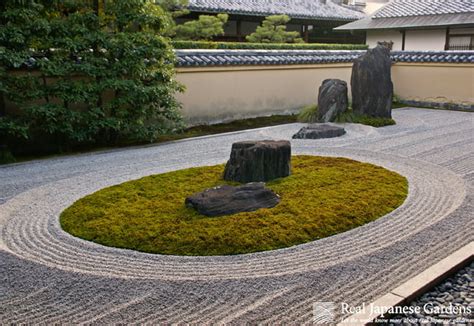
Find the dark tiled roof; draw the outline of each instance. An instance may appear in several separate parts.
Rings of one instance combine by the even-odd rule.
[[[318,0],[189,0],[188,9],[192,11],[205,12],[219,12],[233,14],[260,16],[265,16],[279,14],[285,14],[293,18],[330,20],[347,21],[360,19],[366,16],[365,14],[341,5],[336,4],[328,0],[325,5]]]
[[[410,62],[443,63],[474,63],[474,51],[393,51],[392,54],[392,60],[396,62]]]
[[[334,28],[337,30],[368,30],[373,29],[408,28],[433,27],[446,26],[466,26],[474,24],[474,0],[393,0],[369,17]]]
[[[474,13],[458,13],[456,14],[430,15],[424,16],[401,17],[393,18],[382,18],[374,19],[370,17],[346,24],[335,28],[335,30],[360,30],[383,29],[406,28],[440,27],[445,26],[468,26],[474,24]]]
[[[381,18],[390,18],[416,16],[437,15],[463,13],[474,13],[474,0],[393,0],[377,12],[372,16],[374,19]]]
[[[341,51],[301,50],[193,50],[176,50],[179,67],[219,66],[246,65],[280,65],[303,64],[316,64],[339,63],[353,62],[353,60],[362,55],[365,51],[357,51],[353,50]],[[392,59],[396,62],[428,62],[451,63],[474,63],[474,51],[396,51],[392,53]]]

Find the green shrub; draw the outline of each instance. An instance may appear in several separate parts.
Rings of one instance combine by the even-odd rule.
[[[27,148],[38,150],[40,143],[56,151],[86,144],[112,144],[119,141],[152,141],[162,134],[181,128],[181,117],[178,104],[173,95],[183,88],[175,81],[174,61],[175,57],[168,39],[162,35],[167,27],[169,15],[151,1],[133,0],[105,0],[106,4],[98,13],[88,1],[66,1],[33,0],[29,1],[9,1],[0,3],[0,95],[18,108],[7,116],[0,106],[0,140],[5,141],[14,154]]]
[[[356,115],[350,107],[346,112],[340,114],[336,117],[335,122],[342,123],[357,123],[371,126],[376,127],[380,127],[397,124],[393,119],[381,118],[377,118],[366,116]],[[305,123],[318,123],[318,109],[317,105],[308,105],[302,109],[298,115],[298,121]]]
[[[298,120],[299,122],[308,123],[314,123],[318,122],[318,106],[316,105],[308,105],[302,109],[298,115]]]
[[[0,164],[4,164],[13,163],[16,161],[14,157],[8,149],[0,147]]]
[[[395,120],[387,118],[378,118],[360,115],[356,115],[351,109],[343,113],[338,115],[335,122],[344,123],[357,123],[367,125],[374,127],[380,127],[392,125],[396,124]]]
[[[282,44],[276,43],[259,43],[237,42],[218,42],[196,41],[184,41],[174,40],[172,42],[174,49],[246,49],[283,50],[366,50],[369,46],[361,44],[334,44],[312,43],[306,43],[294,44],[286,43]]]
[[[250,42],[257,43],[303,43],[303,39],[300,37],[300,33],[296,31],[286,31],[286,24],[290,21],[290,17],[286,15],[273,15],[265,18],[261,26],[258,26],[255,32],[245,38]]]
[[[215,36],[224,34],[224,25],[228,19],[228,14],[218,14],[217,16],[205,15],[200,15],[198,20],[189,21],[184,23],[185,24],[176,25],[174,29],[175,35],[174,37],[179,40],[208,40]]]

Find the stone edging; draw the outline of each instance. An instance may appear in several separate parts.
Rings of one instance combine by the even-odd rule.
[[[441,281],[462,268],[474,259],[474,242],[471,242],[450,255],[407,281],[369,304],[368,306],[386,307],[387,308],[406,304],[436,285]],[[370,325],[379,315],[373,314],[369,311],[357,313],[350,316],[337,325],[339,326],[355,326]]]
[[[472,103],[467,103],[463,104],[446,102],[434,102],[428,101],[408,100],[400,100],[400,103],[404,104],[408,106],[413,106],[417,107],[430,108],[450,110],[465,111],[473,111],[474,113],[474,104]]]

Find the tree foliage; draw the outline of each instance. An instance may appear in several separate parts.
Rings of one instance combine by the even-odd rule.
[[[17,152],[26,146],[39,148],[46,147],[50,150],[64,149],[85,144],[110,144],[120,141],[152,141],[159,135],[182,127],[178,104],[174,96],[182,88],[174,79],[174,54],[167,38],[163,36],[169,25],[168,15],[162,8],[147,0],[100,0],[101,5],[98,11],[98,0],[87,1],[21,0],[12,0],[1,3],[0,20],[0,98],[4,101],[0,116],[0,142]],[[8,107],[14,106],[15,110],[6,111],[4,103],[9,103]]]
[[[188,5],[189,1],[187,0],[156,0],[155,3],[157,4],[167,12],[171,13],[172,18],[176,18],[185,15],[189,13],[189,10],[186,9]]]
[[[215,36],[224,34],[224,25],[228,20],[228,14],[219,14],[216,16],[204,15],[200,15],[198,20],[189,21],[179,25],[175,26],[175,39],[182,40],[209,40]]]
[[[263,21],[261,26],[257,27],[256,31],[250,35],[246,37],[247,41],[254,43],[302,43],[303,41],[300,37],[299,33],[295,31],[290,32],[286,30],[286,25],[291,19],[286,15],[272,15],[274,16],[269,16]]]

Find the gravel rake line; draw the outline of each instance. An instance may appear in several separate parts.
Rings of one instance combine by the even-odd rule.
[[[20,321],[43,323],[81,322],[86,323],[131,322],[156,324],[171,321],[177,323],[233,323],[261,321],[261,325],[288,322],[311,323],[311,307],[315,299],[356,303],[367,302],[380,295],[385,289],[417,273],[474,238],[474,221],[468,219],[473,207],[474,174],[470,165],[474,148],[464,136],[469,134],[470,113],[410,109],[393,111],[397,125],[379,129],[353,125],[348,128],[348,134],[338,139],[319,141],[292,141],[294,153],[317,155],[342,156],[378,164],[407,176],[410,183],[410,192],[405,204],[390,214],[362,227],[328,238],[290,248],[246,255],[217,257],[183,257],[154,255],[106,247],[75,238],[61,230],[58,221],[59,213],[76,199],[109,185],[135,179],[148,174],[161,173],[192,166],[212,165],[225,162],[232,142],[250,139],[288,139],[301,125],[294,124],[219,136],[214,136],[156,146],[89,154],[2,167],[0,181],[16,186],[0,196],[10,198],[0,206],[0,250],[12,253],[17,261],[30,261],[59,272],[63,275],[80,275],[81,279],[103,279],[112,284],[118,283],[120,290],[112,295],[103,290],[96,297],[87,285],[77,284],[78,290],[60,297],[61,289],[42,294],[33,292],[18,305],[6,304],[0,310],[1,322],[20,315]],[[151,294],[161,287],[171,281],[179,292],[155,298]],[[126,289],[151,282],[153,291],[148,286],[131,295]],[[242,284],[242,289],[233,292],[226,284]],[[345,267],[352,264],[360,269],[360,275]],[[370,267],[379,261],[384,265],[372,272]],[[22,314],[30,305],[35,313]],[[189,293],[187,280],[193,280]],[[4,302],[17,302],[18,296]],[[258,288],[251,287],[252,282],[258,282]],[[317,275],[329,274],[320,280]],[[327,283],[334,273],[334,282]],[[118,280],[127,280],[126,287]],[[408,246],[416,246],[412,253]],[[55,299],[56,309],[51,308]],[[291,287],[284,286],[289,280]]]
[[[75,320],[75,324],[82,325],[90,325],[90,324],[99,322],[102,319],[112,314],[125,309],[130,306],[134,305],[138,305],[145,300],[151,296],[151,292],[142,296],[135,298],[134,298],[128,302],[117,305],[109,305],[108,309],[101,309],[107,311],[103,311],[99,314],[94,316],[87,319],[80,319],[76,321]]]
[[[15,222],[15,226],[21,226],[24,232],[25,227],[30,233],[25,235],[24,238],[17,242],[19,245],[30,244],[26,247],[18,248],[17,252],[23,252],[40,251],[40,256],[44,261],[55,262],[61,261],[67,265],[77,266],[79,256],[84,259],[81,263],[83,270],[95,272],[101,274],[106,273],[110,268],[114,268],[118,274],[122,269],[126,274],[129,270],[130,266],[125,267],[123,263],[110,258],[101,254],[99,257],[94,257],[98,254],[94,252],[94,256],[84,255],[76,250],[77,246],[73,245],[67,248],[69,242],[57,240],[54,234],[50,234],[44,220],[36,218],[31,231],[30,224],[23,224]],[[376,246],[371,250],[376,250],[386,243],[376,241],[378,239],[386,239],[388,231],[379,227],[353,241],[352,245],[371,247]],[[419,210],[410,212],[417,215],[422,212],[426,212],[431,207],[436,212],[435,216],[427,214],[420,215],[433,221],[445,214],[441,206],[443,205],[447,207],[452,204],[448,201],[443,201],[442,198],[435,198],[428,200],[424,199],[420,204]],[[320,264],[334,264],[334,258],[333,254],[341,251],[348,244],[337,244],[335,245],[330,245],[323,255],[327,257],[316,256]],[[272,265],[281,268],[286,263],[289,268],[295,264],[294,258],[298,259],[298,263],[304,262],[304,257],[305,253],[299,254],[288,261],[270,262],[265,262],[264,266],[267,273],[275,274],[275,271],[268,267]],[[149,276],[149,271],[144,271],[145,267],[149,269],[155,267],[153,263],[147,262],[143,265],[135,266],[138,262],[143,262],[134,258],[131,262],[137,270],[135,276],[142,274]],[[315,260],[314,253],[310,252],[305,254],[310,256],[309,265]],[[176,277],[176,267],[172,264],[167,268],[171,268],[170,272]],[[406,219],[400,218],[391,226],[396,227]],[[416,230],[417,225],[414,223],[410,223],[410,231]],[[424,220],[420,218],[420,222],[418,227],[424,227]],[[342,259],[354,255],[354,253],[347,253],[345,257],[339,258]],[[239,268],[233,268],[231,272],[240,272]],[[223,272],[221,271],[220,275],[228,273],[228,266],[226,266],[227,270]],[[31,219],[26,218],[27,223],[31,223]],[[99,270],[95,270],[100,260]],[[430,184],[428,188],[432,189],[435,186]],[[104,259],[108,259],[106,265]],[[103,269],[104,264],[108,268]],[[192,265],[196,264],[194,259]],[[263,266],[262,262],[258,264]],[[247,261],[246,267],[249,266]],[[165,269],[163,273],[167,273]],[[410,217],[405,215],[405,218]],[[436,207],[432,205],[440,206]]]
[[[461,157],[466,153],[474,152],[474,144],[473,140],[465,140],[463,144],[455,148],[449,147],[444,149],[443,151],[428,153],[422,156],[419,156],[416,158],[441,165],[445,162],[454,159]]]
[[[467,155],[462,157],[455,161],[451,161],[447,163],[441,164],[456,173],[460,175],[464,176],[473,172],[474,172],[474,152],[472,152]]]
[[[444,258],[442,248],[446,249],[446,244],[441,242],[432,248],[434,253],[429,256],[425,255],[422,260],[418,259],[418,265],[410,265],[410,269],[403,265],[395,263],[393,266],[385,266],[398,278],[383,277],[383,272],[376,274],[369,278],[354,280],[354,283],[349,284],[344,287],[331,288],[324,292],[305,300],[303,297],[307,297],[307,293],[303,292],[298,296],[292,295],[293,300],[284,304],[291,307],[290,311],[286,310],[283,313],[280,308],[269,314],[274,316],[264,321],[264,324],[271,324],[275,322],[284,320],[294,322],[298,324],[304,320],[304,314],[300,320],[296,317],[302,315],[302,311],[308,312],[306,316],[312,312],[307,310],[313,302],[320,301],[331,301],[338,302],[344,300],[348,303],[348,298],[357,297],[364,293],[368,294],[357,304],[374,299],[374,297],[383,293],[385,287],[390,287],[392,283],[394,287],[399,281],[404,281],[409,277],[419,272],[423,267],[419,266],[421,262],[424,265],[429,265],[429,261],[438,261]],[[450,247],[454,251],[466,244],[466,238],[469,243],[469,237],[473,238],[469,226],[474,227],[474,222],[467,224],[464,232],[460,234],[448,243]],[[409,251],[401,251],[405,254],[397,259],[400,261],[407,260],[411,261],[418,255]],[[326,295],[333,292],[341,294],[336,297]],[[369,293],[374,289],[380,289],[379,294]],[[349,299],[355,302],[357,299]],[[278,307],[282,305],[274,304]],[[266,310],[270,308],[265,306]]]
[[[14,305],[25,302],[25,300],[27,300],[33,297],[40,295],[40,294],[48,289],[48,287],[43,287],[30,293],[22,297],[21,296],[19,297],[7,300],[1,300],[0,303],[0,307],[6,308],[5,307],[5,306],[12,305]]]
[[[438,134],[425,140],[424,139],[422,143],[414,141],[409,143],[405,143],[400,145],[387,147],[381,151],[405,156],[411,157],[415,157],[418,155],[422,155],[427,152],[439,150],[439,148],[456,145],[459,143],[461,136],[465,135],[465,132],[471,131],[472,127],[468,126],[462,130],[457,131],[452,133],[443,135],[442,140]]]
[[[424,146],[430,147],[434,144],[439,144],[440,141],[444,141],[449,139],[454,142],[459,141],[460,137],[458,136],[463,136],[468,131],[472,130],[472,125],[464,121],[459,121],[435,130],[429,129],[420,133],[412,131],[405,135],[396,137],[395,139],[391,138],[386,138],[383,142],[378,141],[369,149],[376,151],[382,151],[395,153],[406,150],[411,150],[415,155],[417,150],[425,151]],[[457,127],[455,131],[451,131],[453,127]],[[412,136],[416,134],[416,139]]]
[[[176,309],[183,305],[179,301],[157,312],[144,316],[140,319],[135,318],[131,323],[135,325],[145,325],[149,323],[155,324],[154,323],[162,321],[169,311],[178,310]],[[161,318],[157,317],[161,316]]]
[[[36,323],[40,323],[43,319],[54,318],[54,316],[61,312],[60,307],[67,307],[73,304],[79,304],[78,309],[83,310],[85,309],[84,300],[75,300],[76,297],[80,297],[81,292],[94,292],[94,286],[90,286],[85,288],[83,287],[67,292],[59,300],[51,295],[42,291],[39,293],[26,299],[21,302],[22,310],[23,312],[16,311],[15,314],[10,317],[6,316],[1,320],[8,324],[27,324],[29,320],[34,319]],[[70,311],[69,307],[68,309],[62,311],[61,316],[63,319]],[[53,314],[53,317],[48,317],[52,314]]]
[[[400,264],[396,267],[391,266],[389,269],[397,277],[383,277],[384,272],[377,273],[368,278],[361,278],[353,280],[356,285],[352,283],[336,289],[333,289],[304,300],[300,297],[294,298],[289,313],[286,311],[279,314],[275,312],[273,317],[265,321],[268,325],[278,321],[286,323],[303,324],[311,321],[312,309],[311,311],[312,303],[320,301],[327,302],[342,302],[351,303],[352,306],[357,306],[365,302],[369,302],[377,296],[382,294],[387,290],[415,275],[421,271],[422,265],[427,264],[431,261],[444,259],[441,254],[435,257],[431,256],[426,256],[419,260],[417,265],[413,264],[409,268]],[[456,250],[464,245],[464,241],[460,240],[457,242],[450,242],[452,249]],[[417,255],[409,252],[399,259],[406,259],[412,260]],[[447,246],[443,243],[433,247],[434,251],[442,252],[441,249]],[[335,318],[338,320],[347,317],[348,315],[337,314]],[[374,289],[378,289],[379,294],[374,294]],[[308,295],[304,292],[301,296]],[[338,295],[327,295],[330,293]]]
[[[233,309],[230,315],[224,316],[221,314],[219,318],[225,317],[219,320],[213,322],[222,325],[226,325],[231,323],[235,321],[239,318],[244,315],[248,312],[253,310],[263,305],[270,303],[274,300],[291,292],[294,287],[290,287],[285,289],[276,291],[255,301],[250,305],[246,305],[245,307],[241,307],[244,305],[240,305],[239,309]],[[225,315],[225,310],[223,314]]]

